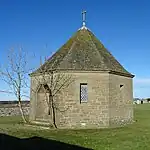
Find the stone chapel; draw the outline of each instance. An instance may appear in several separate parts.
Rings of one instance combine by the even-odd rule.
[[[50,123],[54,120],[58,128],[102,128],[115,127],[127,124],[132,123],[133,117],[133,89],[132,80],[134,76],[125,69],[113,56],[97,38],[90,29],[86,28],[85,16],[85,12],[83,12],[83,24],[81,28],[61,47],[42,65],[36,70],[30,74],[31,80],[31,88],[30,113],[29,118],[30,122]],[[54,79],[58,76],[63,76],[64,84],[68,82],[69,78],[72,81],[64,87],[57,81]],[[52,105],[51,100],[52,96],[54,108],[55,114],[49,105]],[[61,86],[57,88],[53,85],[58,85]],[[58,91],[58,93],[52,92],[53,91]],[[51,95],[46,99],[47,95]]]

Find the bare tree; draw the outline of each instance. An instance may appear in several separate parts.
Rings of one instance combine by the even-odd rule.
[[[10,90],[9,89],[8,93],[13,93],[16,97],[18,101],[18,105],[21,113],[22,118],[24,123],[28,122],[27,121],[24,114],[21,103],[22,102],[22,98],[26,96],[24,92],[25,91],[28,79],[28,75],[29,71],[27,68],[27,62],[26,55],[22,48],[20,48],[16,51],[15,52],[12,48],[8,53],[8,57],[7,66],[0,69],[0,76],[3,81],[9,86]]]
[[[54,70],[51,70],[49,71],[45,69],[41,69],[40,71],[41,73],[39,74],[34,76],[34,80],[36,81],[37,85],[43,85],[44,89],[45,89],[44,92],[45,93],[43,99],[45,99],[47,103],[48,108],[48,112],[47,113],[52,116],[52,123],[55,128],[57,128],[56,119],[56,111],[58,111],[62,113],[66,111],[69,107],[63,110],[60,109],[58,105],[58,97],[60,93],[61,92],[71,84],[74,80],[71,74],[69,74],[58,72]],[[35,92],[35,91],[36,90],[32,91]],[[49,113],[52,112],[52,114]]]

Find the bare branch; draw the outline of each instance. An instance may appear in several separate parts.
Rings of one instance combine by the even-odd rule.
[[[7,67],[4,68],[0,68],[0,74],[2,81],[4,81],[10,88],[10,89],[9,94],[10,92],[10,91],[15,95],[18,100],[18,102],[19,106],[23,121],[26,122],[26,120],[24,116],[21,104],[22,98],[23,97],[29,97],[25,94],[24,93],[24,89],[27,88],[26,84],[28,80],[28,78],[27,77],[29,72],[27,68],[27,62],[26,58],[27,58],[25,53],[22,48],[19,48],[19,50],[15,52],[14,49],[11,49],[8,54],[8,56]]]

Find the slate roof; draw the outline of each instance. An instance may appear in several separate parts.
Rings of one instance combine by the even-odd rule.
[[[74,35],[50,58],[39,68],[34,72],[30,75],[42,72],[42,70],[46,71],[55,70],[65,70],[84,71],[110,71],[110,72],[130,77],[135,77],[125,69],[112,55],[96,37],[89,29],[85,28],[80,28]]]

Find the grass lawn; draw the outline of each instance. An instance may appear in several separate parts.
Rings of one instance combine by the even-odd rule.
[[[21,138],[29,138],[35,136],[36,136],[48,139],[52,139],[66,143],[67,143],[80,146],[97,150],[150,150],[150,104],[145,104],[141,105],[135,105],[135,120],[137,120],[134,124],[124,127],[115,129],[83,130],[42,130],[37,128],[24,126],[21,124],[17,124],[21,122],[21,118],[19,117],[0,117],[0,132],[3,133],[13,136]]]

